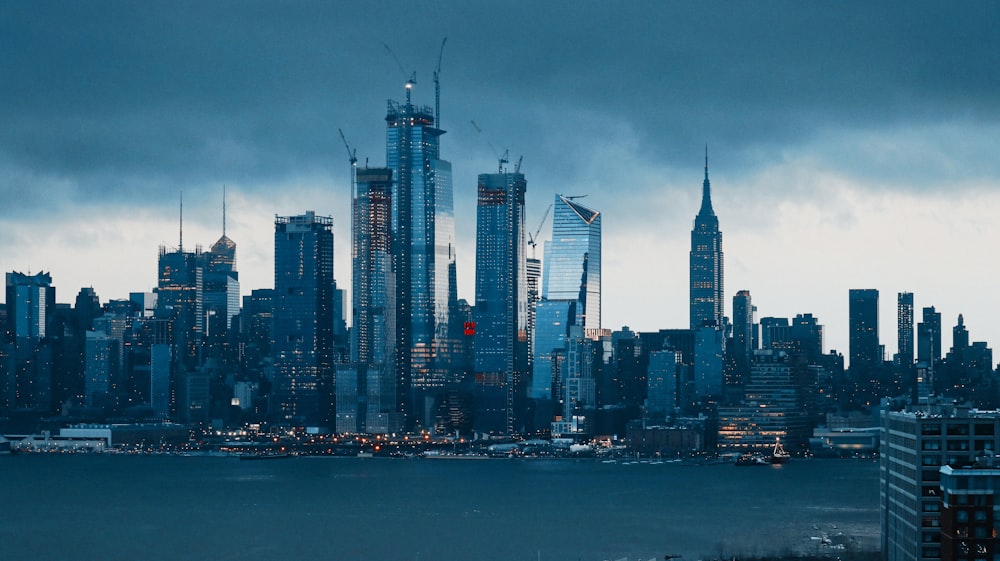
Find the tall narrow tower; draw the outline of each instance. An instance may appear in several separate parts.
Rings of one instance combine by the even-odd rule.
[[[409,99],[413,83],[408,82],[405,103],[387,102],[387,167],[392,170],[392,209],[393,257],[396,285],[396,355],[397,387],[401,390],[399,406],[408,425],[416,421],[417,404],[425,405],[421,397],[443,387],[451,380],[452,366],[459,344],[450,336],[450,297],[454,294],[455,238],[454,211],[450,162],[440,159],[440,137],[445,132],[436,126],[432,107],[416,107]]]
[[[556,194],[554,204],[552,240],[545,245],[542,298],[547,300],[576,301],[576,325],[581,326],[585,333],[596,333],[601,326],[601,213],[575,202],[575,198]]]
[[[331,217],[318,216],[311,210],[302,215],[275,218],[275,274],[273,320],[273,347],[275,374],[272,413],[278,423],[314,426],[331,426],[333,419],[333,330],[334,322],[333,225]]]
[[[719,221],[712,208],[708,170],[708,154],[706,146],[705,161],[705,171],[701,207],[695,218],[691,238],[690,265],[690,329],[697,329],[707,326],[713,326],[720,330],[724,324],[724,269],[722,243],[722,234],[719,228]]]
[[[503,396],[502,406],[490,409],[496,412],[489,426],[482,426],[481,430],[511,434],[523,427],[528,378],[528,336],[526,261],[526,241],[524,227],[524,211],[526,183],[523,173],[480,174],[478,178],[475,311],[476,333],[474,366],[477,380],[487,381],[486,385],[497,389],[496,393]]]

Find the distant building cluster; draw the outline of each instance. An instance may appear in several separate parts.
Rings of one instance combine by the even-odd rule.
[[[942,318],[929,306],[916,324],[913,293],[898,293],[898,354],[887,358],[879,335],[878,290],[849,291],[849,369],[842,354],[824,349],[822,323],[811,314],[759,318],[749,290],[737,290],[727,316],[722,231],[712,205],[707,148],[701,202],[691,231],[689,325],[639,334],[626,327],[613,331],[602,324],[602,213],[585,205],[582,196],[557,194],[537,230],[525,223],[526,176],[503,158],[495,172],[478,175],[475,302],[458,299],[451,163],[442,157],[438,110],[413,104],[407,87],[405,102],[388,101],[386,117],[386,159],[384,167],[358,167],[352,155],[351,300],[337,284],[333,259],[335,238],[332,218],[310,211],[274,219],[274,286],[241,295],[234,242],[224,234],[209,250],[160,247],[156,288],[102,303],[91,288],[80,289],[74,304],[59,304],[50,274],[6,273],[6,302],[0,310],[0,420],[21,427],[49,417],[94,422],[171,421],[195,425],[236,426],[252,423],[327,433],[384,434],[416,431],[463,436],[584,439],[600,435],[627,436],[654,454],[708,451],[740,453],[770,449],[779,440],[789,451],[804,452],[817,427],[854,415],[869,415],[884,397],[904,398],[914,404],[938,395],[990,409],[1000,404],[991,348],[971,340],[961,315],[953,329],[952,348],[942,356]],[[538,258],[535,241],[551,210],[551,237]]]

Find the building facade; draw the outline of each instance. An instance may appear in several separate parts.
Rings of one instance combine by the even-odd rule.
[[[526,182],[523,174],[502,172],[494,174],[479,174],[477,189],[476,285],[475,296],[475,344],[474,369],[477,381],[495,379],[494,393],[502,393],[505,412],[504,426],[480,427],[491,432],[510,434],[520,432],[526,423],[525,415],[528,384],[530,374],[527,290],[525,216],[524,210]]]
[[[400,405],[407,426],[417,421],[427,423],[425,401],[455,379],[453,366],[460,351],[460,341],[456,341],[451,325],[452,304],[457,300],[455,282],[455,226],[450,162],[440,159],[440,137],[445,133],[436,124],[432,108],[414,106],[409,99],[411,84],[407,84],[407,98],[405,104],[389,100],[387,115],[387,167],[392,170],[392,248],[395,271],[396,322],[396,384],[404,395]]]
[[[334,319],[333,221],[331,217],[317,216],[312,210],[302,216],[275,217],[275,279],[272,335],[273,339],[274,375],[271,416],[277,423],[295,426],[332,426],[334,411],[333,331]]]
[[[880,503],[882,551],[886,561],[923,561],[964,558],[972,559],[991,558],[980,555],[973,557],[951,557],[943,551],[947,538],[942,533],[947,529],[954,541],[956,527],[945,520],[942,487],[955,488],[944,479],[942,466],[970,465],[977,457],[992,456],[1000,447],[1000,411],[983,411],[951,405],[926,404],[903,411],[883,411],[881,422],[880,451]]]
[[[719,221],[712,208],[708,167],[708,157],[706,148],[705,169],[701,207],[695,218],[691,236],[690,265],[689,269],[690,287],[690,328],[694,330],[707,326],[723,329],[724,323],[724,266],[722,244],[722,234],[719,228]]]
[[[849,368],[858,375],[864,375],[869,373],[880,365],[882,361],[882,354],[880,349],[878,325],[878,306],[879,294],[877,289],[850,289],[849,294]]]
[[[542,298],[546,300],[568,300],[577,301],[574,324],[582,328],[585,336],[593,336],[601,329],[601,214],[576,202],[576,198],[556,194],[554,203],[552,237],[544,246]]]

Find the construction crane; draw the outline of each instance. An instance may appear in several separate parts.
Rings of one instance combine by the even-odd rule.
[[[518,160],[515,166],[515,173],[519,173],[523,158],[523,155],[521,155]]]
[[[493,144],[492,144],[487,137],[486,142],[490,147],[499,163],[498,168],[498,173],[504,173],[503,166],[505,163],[509,163],[509,150],[505,149],[504,154],[500,156]],[[484,133],[474,120],[470,120],[470,122],[478,134],[482,135]]]
[[[406,99],[407,105],[411,105],[411,92],[412,88],[416,83],[416,73],[414,70],[405,84],[406,92]],[[391,48],[384,42],[383,45],[387,51],[392,57],[397,64],[404,78],[408,75],[399,59]]]
[[[349,156],[349,159],[351,167],[351,193],[352,201],[356,196],[356,170],[357,164],[356,149],[352,150],[342,130],[338,128],[338,131],[341,137]]]
[[[554,205],[550,204],[546,210],[540,223],[534,234],[529,233],[528,245],[530,245],[532,249],[532,258],[534,259],[536,255],[536,250],[537,240],[540,233],[549,213]]]
[[[441,129],[440,111],[440,84],[439,80],[444,47],[448,37],[444,37],[441,44],[437,66],[433,76],[435,88],[435,126],[439,129]]]

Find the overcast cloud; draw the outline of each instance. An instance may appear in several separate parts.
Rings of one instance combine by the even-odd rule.
[[[433,73],[442,39],[447,36],[442,65],[443,156],[453,162],[459,244],[460,296],[473,300],[475,177],[497,165],[490,145],[523,157],[532,229],[555,193],[590,195],[582,202],[604,213],[604,327],[646,329],[687,326],[687,263],[691,222],[698,208],[704,145],[709,144],[714,205],[725,236],[727,297],[749,288],[762,317],[814,312],[827,327],[827,346],[846,352],[848,288],[879,288],[882,300],[881,337],[889,353],[895,350],[895,293],[912,290],[918,307],[936,305],[949,328],[963,312],[974,340],[1000,341],[1000,302],[992,296],[997,270],[995,215],[1000,203],[1000,10],[994,2],[883,2],[630,2],[332,2],[215,2],[0,2],[0,269],[52,273],[60,301],[70,302],[81,286],[94,286],[103,301],[155,285],[157,246],[178,242],[177,201],[185,190],[185,246],[212,244],[221,234],[222,184],[230,189],[228,234],[237,242],[243,292],[273,284],[273,217],[311,210],[335,216],[338,281],[349,286],[349,165],[337,129],[342,128],[363,162],[384,165],[385,101],[402,96],[405,77],[416,71],[415,102],[433,106]],[[390,46],[405,69],[401,70],[383,44]]]

